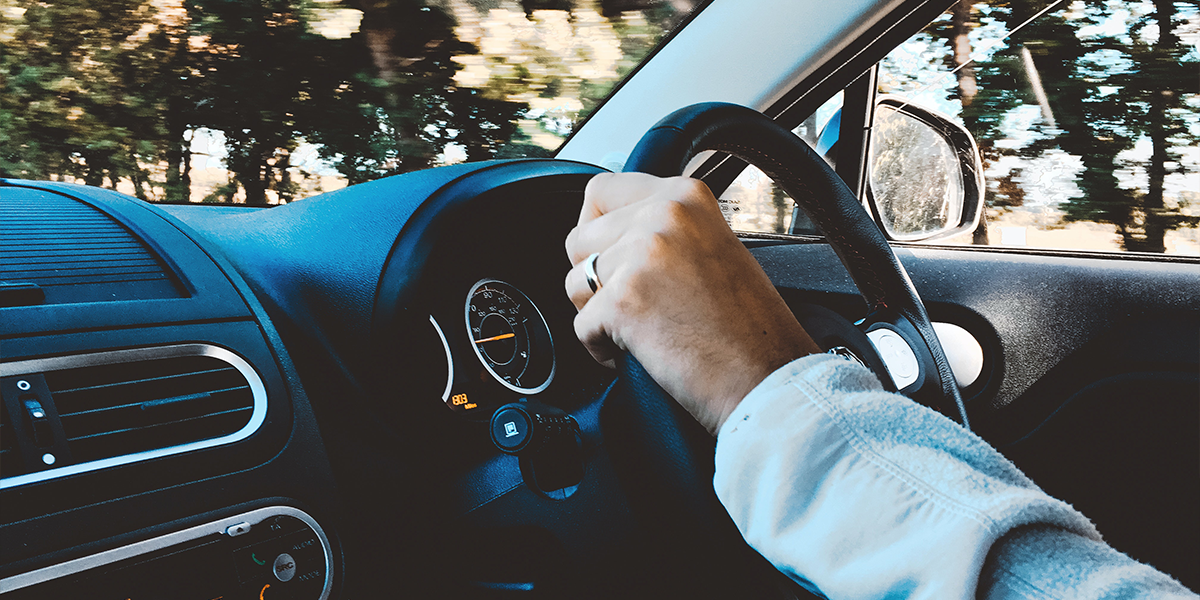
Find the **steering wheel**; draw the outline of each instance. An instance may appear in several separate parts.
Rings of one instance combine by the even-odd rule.
[[[704,150],[727,152],[763,170],[800,205],[826,236],[869,306],[867,317],[857,325],[863,332],[884,327],[905,340],[921,365],[918,380],[903,391],[916,400],[967,426],[967,415],[949,364],[918,294],[881,231],[838,175],[800,138],[753,109],[726,103],[702,103],[680,109],[660,121],[641,138],[623,170],[665,177],[679,175],[691,159]],[[748,594],[746,588],[764,581],[763,559],[749,550],[712,491],[713,439],[658,386],[636,359],[627,354],[618,361],[618,395],[606,403],[602,418],[606,439],[622,440],[609,446],[635,510],[660,533],[660,541],[678,556],[668,567],[687,571],[700,597],[768,597],[770,589]],[[883,381],[891,381],[886,373],[877,373]],[[712,548],[739,548],[730,551]]]

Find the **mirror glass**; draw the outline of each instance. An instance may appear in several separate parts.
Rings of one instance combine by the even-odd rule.
[[[877,109],[872,131],[869,185],[887,233],[894,239],[922,239],[957,226],[961,220],[965,197],[959,158],[951,144],[927,123],[887,105],[879,105]]]

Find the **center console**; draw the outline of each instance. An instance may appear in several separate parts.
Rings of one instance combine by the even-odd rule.
[[[99,600],[148,599],[161,598],[207,600],[259,599],[325,600],[333,586],[333,552],[328,536],[310,515],[293,507],[275,506],[259,509],[20,574],[0,580],[0,593],[4,600],[43,598],[93,598]]]

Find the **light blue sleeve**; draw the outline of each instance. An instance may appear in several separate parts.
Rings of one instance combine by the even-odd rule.
[[[986,442],[935,412],[897,394],[885,392],[871,371],[843,358],[815,354],[794,361],[769,376],[744,399],[719,431],[714,482],[715,491],[750,545],[792,578],[831,599],[852,598],[1100,598],[1116,592],[1122,598],[1197,598],[1193,594],[1160,572],[1135,562],[1105,545],[1091,523],[1067,504],[1048,496]]]

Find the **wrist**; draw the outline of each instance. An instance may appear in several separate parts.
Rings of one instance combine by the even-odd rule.
[[[797,324],[794,331],[789,332],[785,342],[772,344],[766,348],[759,348],[758,352],[744,353],[740,357],[751,359],[732,365],[729,372],[738,374],[726,380],[726,386],[719,397],[713,399],[711,406],[715,407],[712,423],[705,423],[711,434],[715,436],[725,422],[746,396],[773,373],[797,359],[812,354],[821,352],[820,350],[803,329]]]

